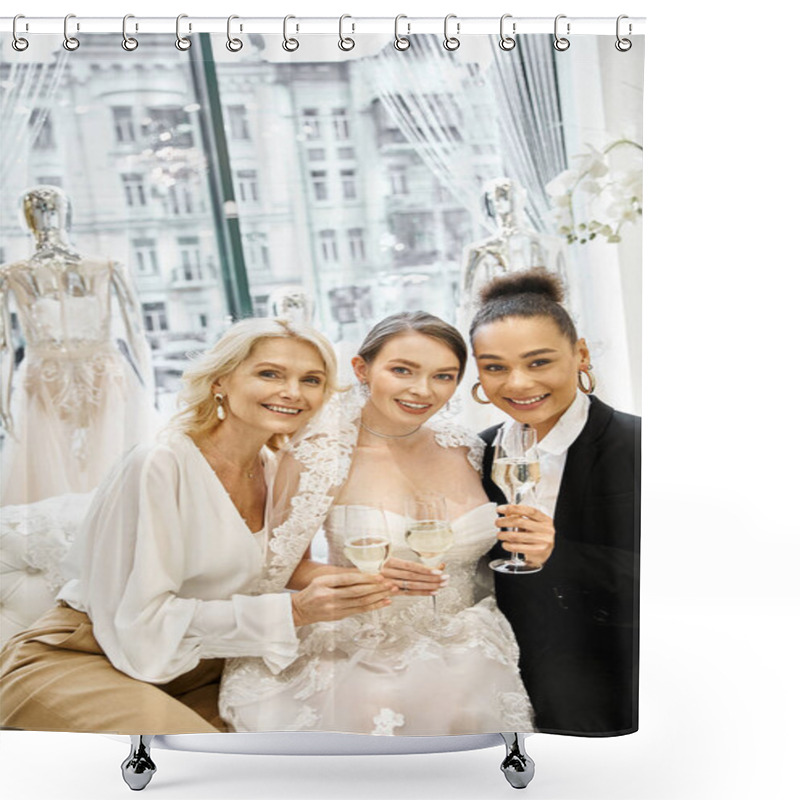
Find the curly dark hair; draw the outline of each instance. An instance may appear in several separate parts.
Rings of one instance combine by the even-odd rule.
[[[559,277],[542,267],[538,267],[522,272],[516,272],[496,277],[483,287],[480,293],[480,305],[472,321],[469,332],[470,340],[474,341],[475,332],[481,326],[510,317],[518,317],[527,318],[541,316],[549,317],[555,323],[562,334],[574,345],[578,340],[574,322],[562,304],[564,297],[563,285]]]

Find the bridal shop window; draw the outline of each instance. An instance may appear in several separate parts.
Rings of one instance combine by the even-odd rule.
[[[498,217],[487,214],[483,189],[487,182],[508,175],[528,192],[522,216],[537,236],[557,238],[546,185],[567,168],[570,153],[580,153],[592,131],[621,132],[626,122],[602,87],[602,71],[613,54],[590,53],[584,58],[559,59],[547,37],[530,37],[514,55],[501,52],[492,37],[473,37],[454,54],[445,52],[436,36],[418,36],[402,55],[384,41],[362,39],[352,55],[311,48],[287,55],[267,36],[252,34],[240,52],[228,53],[224,37],[211,36],[211,47],[178,54],[169,36],[148,38],[146,58],[131,54],[131,69],[120,69],[118,37],[98,35],[67,58],[54,38],[51,52],[28,53],[28,62],[1,65],[7,102],[28,112],[3,126],[3,163],[2,236],[8,258],[23,258],[30,250],[30,234],[18,225],[18,198],[26,188],[40,183],[62,187],[74,200],[74,241],[81,251],[106,255],[126,265],[138,294],[153,358],[162,360],[171,341],[211,341],[241,312],[281,313],[280,298],[302,294],[313,309],[314,321],[345,355],[382,314],[422,307],[457,323],[470,251],[497,233]],[[572,311],[594,325],[598,356],[616,359],[614,372],[636,370],[624,339],[638,338],[628,319],[636,302],[620,300],[619,285],[635,294],[637,243],[630,232],[618,248],[599,254],[573,246],[566,266],[562,255],[546,263],[567,276]],[[234,227],[218,193],[227,174],[238,214]],[[594,86],[596,99],[586,103],[572,88],[578,77]],[[639,376],[619,381],[617,402],[627,402]],[[217,99],[210,100],[208,81],[216,83]],[[597,305],[584,302],[591,295],[607,298]],[[370,298],[369,304],[352,302],[354,294]]]

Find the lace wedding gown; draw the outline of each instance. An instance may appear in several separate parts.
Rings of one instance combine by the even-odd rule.
[[[375,625],[375,616],[361,613],[337,622],[318,623],[298,628],[299,652],[291,665],[275,675],[259,659],[234,659],[227,662],[220,693],[220,712],[232,730],[253,732],[315,730],[385,735],[441,735],[533,730],[532,710],[517,669],[518,649],[510,626],[486,588],[481,591],[477,577],[481,558],[496,543],[495,504],[486,501],[451,521],[455,542],[444,558],[450,583],[437,594],[438,620],[434,619],[432,597],[393,596],[391,605],[376,613],[379,628],[386,634],[379,644],[359,643],[358,632]],[[322,524],[332,565],[352,567],[343,552],[345,536],[364,529],[388,528],[394,558],[419,560],[404,542],[405,518],[400,514],[364,506],[331,505],[329,492],[323,497],[318,474],[328,468],[346,473],[348,447],[358,434],[344,426],[327,459],[313,437],[294,452],[310,467],[293,503],[297,512],[273,532],[267,574],[285,583],[287,569],[298,562],[316,529],[314,512],[324,513]],[[436,434],[437,445],[444,447],[464,446],[466,435],[445,429]],[[470,464],[480,465],[480,447],[470,435]]]
[[[13,436],[7,436],[3,448],[0,505],[31,503],[55,495],[93,491],[113,463],[130,447],[148,439],[158,427],[158,419],[142,375],[137,375],[129,359],[122,355],[112,333],[112,297],[117,279],[113,262],[86,259],[72,269],[76,276],[61,277],[59,287],[70,280],[83,286],[84,294],[68,294],[60,288],[47,295],[34,287],[31,266],[24,262],[7,266],[4,275],[17,306],[26,341],[26,354],[15,377],[12,404]]]

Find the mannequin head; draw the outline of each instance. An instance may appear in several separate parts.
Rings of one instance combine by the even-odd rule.
[[[47,238],[55,233],[63,240],[67,240],[67,233],[71,227],[72,215],[72,205],[70,200],[60,188],[48,185],[40,185],[31,189],[22,196],[22,204],[24,219],[27,226],[37,239]]]
[[[522,213],[526,198],[526,192],[519,184],[508,178],[503,177],[491,180],[484,184],[484,198],[487,215],[501,225],[505,221],[513,220]]]

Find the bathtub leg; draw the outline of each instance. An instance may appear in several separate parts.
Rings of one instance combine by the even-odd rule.
[[[506,748],[506,756],[501,765],[501,769],[510,785],[515,788],[522,789],[526,787],[534,777],[535,764],[525,751],[524,742],[524,735],[520,733],[502,733]]]
[[[131,735],[131,752],[121,766],[123,779],[132,790],[137,791],[144,789],[149,783],[157,768],[150,756],[150,745],[153,735]]]

